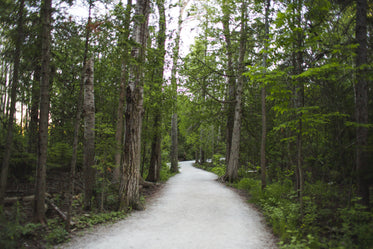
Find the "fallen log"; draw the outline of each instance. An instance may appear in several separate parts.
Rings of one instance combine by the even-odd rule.
[[[34,201],[35,197],[34,195],[31,195],[27,196],[22,196],[8,197],[4,198],[4,203],[6,204],[10,204],[14,203],[18,201],[26,201],[24,202]],[[51,195],[48,193],[45,194],[46,197],[50,197]]]
[[[68,220],[67,219],[67,215],[54,204],[53,201],[48,198],[45,199],[47,204],[53,208],[64,221]]]

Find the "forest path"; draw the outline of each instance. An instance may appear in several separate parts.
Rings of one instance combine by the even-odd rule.
[[[112,225],[97,228],[82,237],[76,237],[70,242],[57,248],[122,249],[231,249],[262,249],[277,248],[273,237],[266,229],[260,214],[254,209],[234,191],[216,181],[217,175],[192,167],[193,161],[179,163],[181,173],[170,179],[157,198],[149,205],[145,211],[134,212],[126,219]]]

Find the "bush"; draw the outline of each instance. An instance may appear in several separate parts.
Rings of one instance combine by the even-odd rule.
[[[212,172],[220,177],[221,175],[222,177],[225,173],[225,171],[226,171],[224,166],[215,166],[217,167],[213,167],[211,170],[211,172]]]
[[[160,180],[161,182],[165,182],[170,178],[176,174],[174,173],[172,173],[166,163],[162,162],[162,165],[160,173]]]

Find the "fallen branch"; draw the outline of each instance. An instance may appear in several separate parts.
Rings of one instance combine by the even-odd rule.
[[[47,198],[45,199],[46,201],[46,203],[52,207],[65,222],[67,219],[67,218],[66,214],[55,205],[52,200],[51,200]]]

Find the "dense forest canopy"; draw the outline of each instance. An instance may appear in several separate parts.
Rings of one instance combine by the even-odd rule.
[[[139,0],[135,1],[81,0],[0,0],[0,156],[1,161],[0,206],[9,206],[9,197],[33,195],[32,214],[34,221],[47,224],[45,204],[54,192],[62,195],[67,231],[74,212],[72,208],[76,195],[81,194],[81,210],[114,210],[143,209],[140,187],[160,180],[167,171],[177,173],[177,160],[194,160],[203,167],[212,164],[221,181],[252,189],[254,199],[272,223],[274,231],[289,248],[368,248],[372,238],[372,215],[370,211],[373,176],[373,92],[372,87],[373,2],[365,0],[346,1],[342,0]],[[61,185],[57,189],[52,186],[57,182]]]

